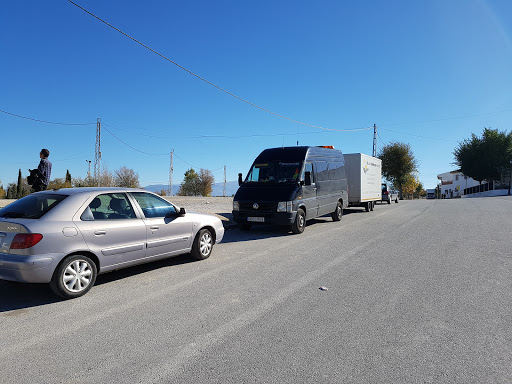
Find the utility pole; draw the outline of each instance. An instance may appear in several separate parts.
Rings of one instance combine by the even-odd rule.
[[[174,151],[172,148],[170,155],[170,160],[169,179],[169,189],[168,193],[170,197],[171,196],[173,195],[172,187],[173,189],[173,155]]]
[[[224,167],[224,178],[223,193],[224,198],[226,195],[226,164]]]
[[[375,157],[377,156],[377,127],[375,123],[374,126],[374,132],[373,143],[373,147],[372,156]]]
[[[99,118],[97,119],[96,140],[95,148],[94,171],[94,177],[97,183],[98,188],[100,186],[101,170],[101,119]]]
[[[90,181],[91,175],[91,165],[92,161],[88,160],[85,161],[88,163],[88,176],[87,176]]]

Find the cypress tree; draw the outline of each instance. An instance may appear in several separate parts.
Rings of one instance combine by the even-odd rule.
[[[22,173],[20,168],[19,170],[18,179],[16,191],[16,198],[19,199],[23,197],[22,194],[23,194],[22,187]]]

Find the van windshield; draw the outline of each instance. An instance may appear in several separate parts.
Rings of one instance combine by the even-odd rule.
[[[297,182],[299,178],[299,174],[302,166],[301,162],[266,161],[268,162],[260,162],[253,164],[247,177],[246,182],[253,183],[286,183]]]

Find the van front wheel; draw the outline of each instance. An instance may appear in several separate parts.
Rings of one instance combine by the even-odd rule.
[[[305,214],[304,210],[299,208],[296,215],[294,223],[291,225],[291,229],[294,234],[299,234],[304,232],[306,220],[305,218]]]
[[[341,203],[337,201],[337,205],[335,211],[331,214],[333,222],[334,221],[340,221],[342,218],[343,212],[343,208]]]

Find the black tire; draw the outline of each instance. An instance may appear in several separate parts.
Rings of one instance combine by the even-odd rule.
[[[191,253],[191,257],[196,260],[203,260],[208,258],[211,254],[213,248],[214,242],[214,238],[210,230],[206,229],[201,229],[195,237]]]
[[[388,198],[387,203],[390,204],[391,204],[391,198]]]
[[[395,203],[399,203],[399,201],[398,196],[395,200]]]
[[[50,285],[53,292],[57,295],[66,299],[76,298],[84,295],[91,289],[95,282],[97,274],[97,269],[96,265],[89,257],[81,255],[75,255],[64,258],[54,272]]]
[[[291,229],[294,234],[300,234],[304,232],[306,221],[305,213],[303,209],[299,208],[297,211],[296,217],[294,222],[291,226]]]
[[[341,203],[342,202],[337,202],[337,205],[334,212],[331,213],[332,220],[336,222],[341,220],[343,215],[343,207]]]
[[[375,202],[371,201],[373,202],[370,202],[370,211],[373,211],[374,209]]]
[[[370,206],[371,202],[366,202],[364,205],[365,210],[366,212],[370,212]]]

